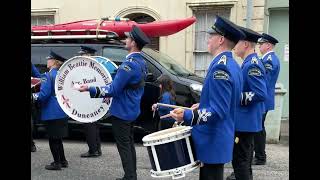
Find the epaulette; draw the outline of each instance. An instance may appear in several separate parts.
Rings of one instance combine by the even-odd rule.
[[[267,59],[268,60],[272,61],[272,56],[270,54]]]
[[[251,62],[251,64],[258,64],[258,61],[256,57],[254,57],[256,56],[252,57]]]
[[[222,55],[224,56],[221,56],[217,64],[222,64],[226,65],[226,61],[227,59],[226,55]]]

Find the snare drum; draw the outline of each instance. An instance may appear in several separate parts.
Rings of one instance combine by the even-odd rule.
[[[172,179],[176,179],[180,178],[185,177],[185,173],[189,172],[199,167],[200,163],[199,161],[195,161],[194,158],[190,141],[191,131],[192,127],[188,126],[176,126],[178,127],[171,128],[156,132],[146,136],[142,139],[143,145],[147,147],[147,149],[152,167],[151,174],[152,177],[172,177]]]
[[[112,101],[112,98],[90,98],[89,92],[79,92],[76,88],[83,84],[87,84],[89,86],[104,86],[111,83],[113,78],[111,74],[113,74],[118,67],[112,62],[108,59],[104,57],[96,56],[89,57],[87,56],[75,56],[64,63],[60,68],[57,74],[55,82],[55,90],[57,99],[59,104],[65,113],[74,120],[86,123],[96,121],[102,118],[108,111]]]

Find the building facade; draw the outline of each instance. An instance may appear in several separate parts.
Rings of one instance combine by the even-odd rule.
[[[185,18],[193,16],[197,17],[197,22],[191,26],[175,34],[165,37],[156,38],[152,39],[152,47],[170,56],[183,66],[191,71],[201,76],[205,76],[208,67],[211,61],[212,57],[207,51],[207,46],[206,42],[207,36],[205,31],[212,26],[215,14],[226,17],[237,24],[242,26],[246,26],[247,0],[152,0],[117,0],[119,1],[103,0],[31,0],[31,7],[32,25],[51,24],[56,24],[88,19],[99,19],[105,17],[126,17],[141,23],[163,20],[167,20]],[[289,39],[282,39],[282,33],[287,33],[284,37],[288,37],[288,30],[282,30],[278,26],[285,11],[277,11],[276,8],[280,4],[289,0],[253,0],[253,11],[251,21],[251,28],[260,33],[264,32],[275,33],[277,38],[281,40],[280,45],[276,48],[284,46]],[[288,72],[286,62],[282,62],[280,81],[287,86]],[[284,51],[280,48],[275,51],[280,54]],[[284,110],[285,113],[289,111]]]
[[[68,0],[31,0],[31,7],[32,25],[56,23],[55,24],[88,19],[98,19],[104,17],[128,17],[132,20],[139,20],[148,22],[152,21],[176,19],[194,16],[197,18],[197,22],[191,26],[171,36],[163,37],[153,41],[156,48],[174,58],[177,62],[191,71],[204,76],[207,68],[212,58],[207,52],[206,39],[206,35],[203,31],[207,30],[213,23],[213,17],[217,14],[228,18],[240,25],[245,26],[246,10],[246,6],[247,0],[164,0],[160,1],[156,0],[120,0],[116,2],[109,0],[80,0],[76,1]],[[252,28],[259,32],[263,32],[264,4],[264,0],[255,0],[253,3],[254,7],[252,21]]]
[[[265,6],[264,19],[264,31],[272,35],[280,41],[276,46],[274,50],[278,56],[280,61],[280,71],[278,81],[283,85],[287,92],[284,96],[283,102],[282,117],[283,120],[289,120],[289,0],[266,0]]]

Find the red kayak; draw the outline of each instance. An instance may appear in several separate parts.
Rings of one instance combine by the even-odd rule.
[[[76,36],[91,35],[99,35],[114,34],[120,38],[125,37],[124,32],[129,32],[134,24],[139,27],[150,37],[168,36],[178,32],[184,29],[192,24],[196,21],[196,17],[191,17],[183,19],[162,21],[156,21],[144,24],[139,24],[135,22],[125,18],[104,18],[100,20],[86,20],[73,22],[62,24],[51,25],[37,26],[31,26],[31,32],[33,37],[38,36],[67,36],[72,35]]]

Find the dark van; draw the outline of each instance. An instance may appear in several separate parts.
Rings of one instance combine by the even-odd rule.
[[[159,92],[159,87],[158,78],[163,74],[170,76],[173,81],[177,97],[177,105],[185,106],[189,107],[193,104],[199,102],[200,93],[202,88],[203,78],[196,75],[190,72],[178,64],[175,60],[164,54],[146,47],[142,50],[142,54],[146,62],[149,72],[145,87],[144,94],[141,103],[141,113],[135,124],[135,132],[140,132],[144,134],[153,132],[157,129],[159,120],[157,115],[154,119],[151,109],[152,104],[158,102]],[[69,59],[77,55],[81,45],[89,45],[97,50],[96,55],[108,58],[119,65],[124,61],[128,51],[123,47],[125,45],[108,43],[75,43],[59,42],[49,43],[44,41],[42,42],[33,42],[31,48],[31,60],[42,73],[46,71],[46,57],[51,49],[52,50]],[[101,132],[110,130],[111,123],[109,119],[109,115],[108,114],[98,122],[102,125]],[[37,117],[35,120],[35,132],[43,130],[43,122],[39,120],[39,116],[37,112],[38,108],[34,108],[33,112]],[[69,125],[71,131],[82,131],[82,127],[80,122],[75,121],[70,118]]]

